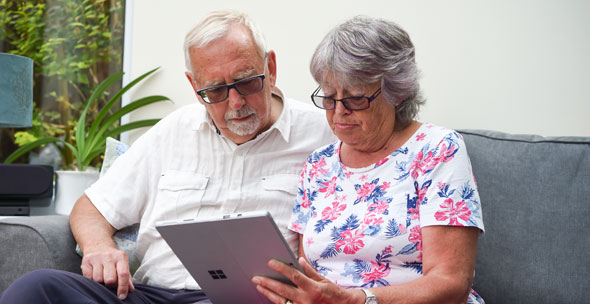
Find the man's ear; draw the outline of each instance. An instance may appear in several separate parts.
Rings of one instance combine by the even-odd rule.
[[[277,74],[276,55],[274,51],[270,49],[267,53],[268,77],[269,82],[273,85],[271,86],[274,87],[276,83]]]
[[[197,93],[196,83],[193,78],[193,76],[191,73],[187,72],[185,72],[185,76],[186,76],[194,91],[197,96],[198,101],[203,104],[205,103],[201,100],[201,99]]]

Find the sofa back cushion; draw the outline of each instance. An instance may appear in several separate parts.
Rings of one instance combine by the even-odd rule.
[[[590,186],[590,137],[543,137],[531,135],[512,135],[493,131],[465,130],[460,132],[463,136],[470,156],[480,195],[483,216],[486,233],[479,240],[474,288],[488,304],[503,303],[581,303],[588,301],[585,286],[590,286]]]

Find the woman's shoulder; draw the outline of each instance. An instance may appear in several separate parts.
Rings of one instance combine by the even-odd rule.
[[[463,141],[461,134],[456,131],[452,129],[440,126],[430,123],[423,123],[419,129],[415,133],[415,138],[416,142],[427,142],[433,144],[437,144],[446,141],[451,141],[459,143],[462,143]]]

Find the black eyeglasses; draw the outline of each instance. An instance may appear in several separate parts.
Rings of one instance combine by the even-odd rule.
[[[203,89],[197,91],[197,93],[206,103],[211,104],[222,102],[228,98],[229,94],[229,90],[232,88],[236,89],[237,92],[243,96],[251,95],[260,92],[263,88],[263,82],[265,78],[264,74],[249,77],[238,81],[231,84],[221,85],[211,87]]]
[[[331,97],[325,96],[317,95],[321,90],[321,86],[320,86],[312,93],[311,98],[315,106],[327,110],[331,110],[335,109],[337,101],[340,101],[347,110],[354,111],[364,110],[369,108],[372,101],[378,97],[381,92],[381,88],[374,92],[370,97],[362,96],[353,96],[340,99],[336,99]]]

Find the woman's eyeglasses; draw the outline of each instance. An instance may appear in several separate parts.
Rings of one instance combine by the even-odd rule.
[[[354,111],[358,111],[368,109],[370,106],[370,102],[377,98],[381,92],[381,88],[374,92],[370,97],[362,96],[354,96],[338,99],[326,96],[318,95],[319,94],[324,94],[321,90],[321,86],[320,86],[312,93],[311,98],[315,106],[327,110],[331,110],[335,109],[337,101],[340,101],[347,110]]]

